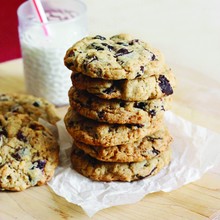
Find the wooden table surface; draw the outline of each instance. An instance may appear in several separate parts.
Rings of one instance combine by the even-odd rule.
[[[94,215],[91,219],[133,219],[137,220],[142,219],[196,219],[200,220],[207,219],[220,219],[220,174],[212,172],[207,172],[200,180],[182,187],[174,191],[167,193],[160,192],[151,194],[144,197],[141,201],[134,204],[112,207],[101,211]],[[84,213],[82,209],[78,206],[68,202],[63,198],[57,195],[47,186],[33,187],[22,192],[0,192],[0,220],[19,219],[25,220],[38,219],[52,220],[61,219],[90,219]],[[210,107],[204,108],[202,101],[198,98],[210,88],[216,88],[219,92],[220,82],[212,80],[193,70],[187,69],[179,66],[171,65],[173,68],[178,80],[178,86],[173,105],[173,111],[177,114],[196,123],[207,127],[215,131],[220,132],[220,128],[219,111],[213,111],[210,105],[219,105],[219,103],[212,103],[213,100],[206,100]],[[22,60],[15,60],[0,64],[0,92],[10,92],[25,93],[22,64]],[[58,114],[62,117],[65,112],[67,107],[57,109]],[[207,120],[207,111],[212,111],[212,113]],[[193,95],[194,98],[188,99]],[[198,99],[201,104],[197,103]]]

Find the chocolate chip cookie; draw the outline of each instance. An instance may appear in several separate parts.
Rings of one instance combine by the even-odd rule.
[[[74,169],[81,174],[93,180],[100,181],[107,181],[105,182],[114,181],[126,181],[130,182],[136,180],[138,180],[154,175],[167,165],[169,164],[171,157],[171,148],[169,147],[165,151],[161,153],[157,156],[149,160],[144,160],[140,162],[122,163],[103,162],[89,156],[75,146],[73,146],[73,150],[71,158],[72,164]]]
[[[25,114],[11,113],[7,113],[0,116],[0,190],[21,191],[29,187],[44,184],[50,180],[58,163],[59,149],[56,139],[48,129]]]
[[[158,118],[163,116],[165,110],[169,109],[170,104],[171,100],[170,96],[168,97],[139,102],[128,102],[120,100],[114,99],[108,100],[99,98],[96,96],[92,95],[87,92],[82,90],[80,91],[71,86],[69,93],[69,100],[71,107],[83,116],[97,121],[111,123],[111,124],[115,123],[120,124],[139,124],[149,122],[157,115]]]
[[[74,140],[74,145],[78,148],[84,151],[84,152],[92,157],[101,161],[112,162],[138,162],[151,159],[167,149],[170,144],[172,140],[172,138],[169,133],[167,129],[165,128],[161,129],[160,127],[160,130],[133,143],[115,146],[108,147],[94,146],[85,144],[81,142],[75,141]]]
[[[157,74],[160,70],[164,63],[164,59],[161,53],[157,50],[153,48],[148,44],[127,34],[121,34],[108,38],[99,35],[86,37],[73,45],[66,53],[64,60],[65,65],[70,69],[75,72],[79,72],[90,77],[95,78],[100,78],[108,80],[130,79],[134,79],[138,77],[146,77]]]
[[[142,101],[150,99],[156,99],[168,96],[173,94],[173,89],[175,86],[175,78],[171,70],[165,67],[158,75],[151,76],[147,78],[142,78],[131,80],[112,80],[94,79],[90,77],[84,75],[80,73],[73,72],[71,76],[72,84],[78,89],[82,90],[86,90],[90,93],[104,99],[119,99],[127,101]]]
[[[4,114],[8,112],[20,113],[27,114],[32,118],[37,121],[39,117],[53,124],[55,124],[59,119],[55,112],[55,108],[54,105],[42,98],[36,97],[30,95],[18,94],[0,94],[0,114]]]
[[[151,123],[135,124],[126,124],[122,125],[118,124],[111,124],[103,123],[88,119],[78,114],[73,110],[70,107],[65,116],[64,120],[67,130],[74,140],[82,142],[86,144],[105,147],[124,144],[131,143],[143,138],[145,136],[151,134],[162,125],[162,120],[156,116],[153,118]]]

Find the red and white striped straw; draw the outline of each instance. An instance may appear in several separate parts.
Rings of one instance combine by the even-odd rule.
[[[31,0],[32,5],[34,9],[39,20],[43,25],[44,32],[46,36],[49,36],[49,32],[48,29],[45,24],[49,21],[48,20],[46,14],[42,5],[41,0]]]

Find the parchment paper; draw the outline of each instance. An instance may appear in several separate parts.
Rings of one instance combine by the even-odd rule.
[[[63,197],[70,202],[81,206],[88,216],[91,216],[100,210],[109,207],[118,205],[135,203],[140,200],[146,195],[153,192],[161,191],[168,192],[178,188],[186,184],[199,179],[206,172],[212,168],[216,170],[220,165],[220,135],[203,127],[196,125],[177,116],[171,112],[166,112],[165,121],[174,140],[172,144],[172,160],[169,166],[163,169],[160,173],[155,176],[131,183],[113,182],[108,183],[104,182],[96,182],[84,177],[76,172],[71,168],[70,157],[71,151],[72,139],[67,132],[62,120],[57,124],[58,128],[60,147],[61,147],[60,158],[60,164],[55,173],[54,178],[47,184],[53,189],[55,193]]]

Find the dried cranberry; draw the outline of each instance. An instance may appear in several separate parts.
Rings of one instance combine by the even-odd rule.
[[[75,52],[74,51],[69,51],[68,56],[68,57],[72,57],[75,56]]]
[[[173,90],[170,84],[168,79],[163,75],[160,75],[159,78],[159,85],[161,89],[161,91],[167,95],[169,95],[173,94]]]

